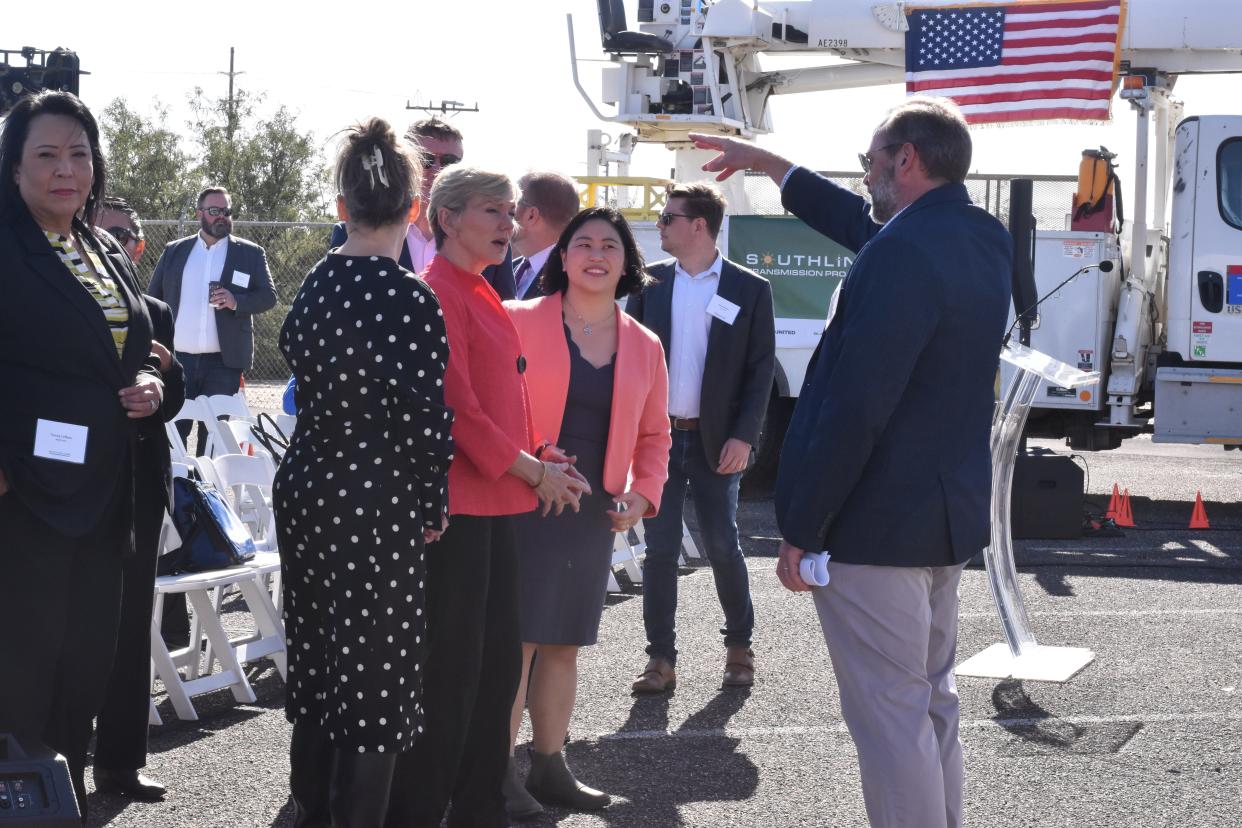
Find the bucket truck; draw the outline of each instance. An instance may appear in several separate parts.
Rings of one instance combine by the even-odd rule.
[[[1041,386],[1029,433],[1066,438],[1072,447],[1089,450],[1114,448],[1126,437],[1150,431],[1156,441],[1242,445],[1242,115],[1202,115],[1183,119],[1182,105],[1170,95],[1179,75],[1242,72],[1242,29],[1234,0],[1129,0],[1122,25],[1119,91],[1136,118],[1135,174],[1126,200],[1130,215],[1108,213],[1103,223],[1075,222],[1063,230],[1037,232],[1032,246],[1036,289],[1043,301],[1030,331],[1031,346],[1070,364],[1103,374],[1097,391]],[[906,11],[946,2],[877,3],[872,0],[637,0],[637,27],[629,28],[621,0],[598,0],[603,48],[612,63],[602,72],[602,92],[597,101],[579,83],[570,22],[574,82],[596,117],[633,128],[639,142],[662,143],[673,152],[678,180],[703,180],[700,167],[712,154],[694,149],[685,136],[692,131],[751,138],[774,130],[769,104],[773,96],[904,82]],[[792,349],[777,341],[784,385],[773,394],[797,395],[809,348],[805,342]],[[821,66],[767,71],[762,58],[781,54],[830,58]],[[750,212],[740,175],[725,190],[734,215]],[[1114,175],[1106,194],[1121,199],[1120,184]]]

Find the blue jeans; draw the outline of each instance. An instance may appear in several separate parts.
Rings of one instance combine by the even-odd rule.
[[[683,508],[688,489],[693,500],[705,554],[712,568],[717,595],[725,616],[725,626],[720,630],[727,646],[750,647],[754,621],[747,567],[739,544],[736,517],[740,473],[722,475],[715,472],[715,463],[708,464],[699,432],[673,429],[669,463],[669,478],[663,490],[661,509],[656,517],[645,521],[646,558],[643,567],[643,609],[649,656],[664,658],[675,665],[677,655],[675,625],[677,598],[677,567],[682,537]]]

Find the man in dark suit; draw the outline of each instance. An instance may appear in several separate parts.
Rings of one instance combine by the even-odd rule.
[[[516,226],[512,241],[513,250],[520,256],[513,261],[516,287],[515,299],[537,298],[545,294],[538,277],[564,230],[580,209],[581,205],[577,190],[572,180],[558,173],[541,171],[524,174],[518,181],[519,192],[514,219]]]
[[[437,251],[430,225],[429,216],[430,191],[436,177],[443,169],[461,162],[464,157],[464,140],[461,132],[449,123],[433,116],[413,123],[407,130],[405,138],[418,149],[423,167],[420,198],[421,208],[417,216],[410,224],[398,261],[399,265],[416,274],[420,275]],[[501,264],[488,266],[482,274],[503,301],[515,298],[514,266],[511,249]],[[342,221],[333,226],[328,248],[336,248],[342,245],[348,237],[346,223]]]
[[[688,487],[726,622],[722,630],[726,647],[724,685],[745,687],[753,683],[754,664],[751,640],[754,622],[747,567],[739,545],[736,518],[739,483],[760,433],[776,370],[772,290],[768,281],[724,258],[715,246],[726,206],[719,192],[707,183],[674,186],[659,221],[662,249],[676,257],[648,268],[656,282],[630,301],[626,310],[660,337],[669,367],[669,412],[673,439],[661,510],[655,518],[645,521],[647,545],[643,580],[644,616],[650,661],[631,687],[635,693],[661,693],[676,685],[675,617],[677,598],[677,565],[682,539],[682,511]]]
[[[162,301],[142,296],[152,324],[152,355],[159,358],[159,371],[164,383],[164,396],[158,415],[138,421],[134,461],[134,555],[124,561],[122,576],[123,587],[116,652],[104,704],[97,717],[93,770],[96,790],[151,802],[163,798],[165,786],[139,772],[146,765],[150,684],[150,630],[159,547],[159,538],[165,512],[171,505],[171,469],[169,444],[164,425],[174,417],[184,402],[184,372],[173,355],[174,325],[171,309]],[[109,248],[107,256],[133,276],[133,269],[125,257],[136,263],[143,235],[137,213],[121,199],[107,198],[99,219],[124,253]]]
[[[176,325],[175,354],[185,372],[185,394],[190,400],[203,395],[232,395],[239,391],[242,373],[250,368],[254,351],[252,316],[270,309],[277,303],[263,247],[232,235],[231,200],[224,188],[208,187],[199,194],[197,214],[202,226],[199,233],[169,243],[158,261],[147,294],[166,302],[173,311]],[[182,437],[189,437],[188,427]]]
[[[727,175],[742,168],[761,170],[782,185],[783,205],[817,230],[859,253],[841,289],[838,307],[810,367],[786,436],[774,500],[782,536],[777,575],[795,593],[809,589],[797,574],[804,552],[829,551],[829,586],[814,589],[814,599],[839,685],[843,715],[856,745],[867,812],[874,826],[958,826],[961,821],[962,762],[954,676],[958,585],[964,564],[990,541],[990,422],[994,404],[993,385],[1010,299],[1012,239],[999,221],[971,203],[963,183],[971,161],[971,141],[965,122],[951,102],[914,98],[891,110],[861,157],[872,204],[806,169],[740,141],[694,136],[699,147],[723,151],[704,168]]]

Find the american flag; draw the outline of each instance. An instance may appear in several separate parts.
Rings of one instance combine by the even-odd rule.
[[[906,37],[906,87],[909,94],[937,95],[954,99],[969,124],[1040,120],[1107,120],[1116,77],[1125,0],[1069,0],[1065,2],[1040,2],[944,7],[923,7],[907,11],[909,27]]]

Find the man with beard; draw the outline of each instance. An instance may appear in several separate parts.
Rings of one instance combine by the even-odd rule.
[[[738,169],[759,169],[781,185],[783,205],[817,230],[858,253],[842,287],[837,310],[810,365],[785,441],[774,502],[782,536],[776,575],[793,592],[812,591],[840,690],[842,713],[856,746],[866,807],[872,826],[954,827],[961,824],[962,764],[954,667],[957,627],[957,590],[963,565],[989,542],[990,459],[989,436],[994,380],[1010,297],[1012,240],[1000,222],[970,202],[964,182],[971,160],[971,139],[961,114],[947,101],[915,97],[893,109],[875,131],[868,151],[860,156],[872,204],[820,176],[739,140],[691,135],[699,147],[722,151],[703,168],[727,177]],[[828,551],[829,585],[811,589],[798,574],[803,555]]]
[[[251,316],[271,309],[276,303],[264,249],[249,241],[232,235],[231,198],[223,187],[205,188],[198,196],[196,214],[201,224],[200,233],[170,242],[158,261],[147,294],[165,302],[173,309],[175,325],[175,353],[185,372],[185,397],[190,400],[202,395],[233,395],[239,390],[242,373],[251,367],[254,348]],[[183,437],[188,438],[188,425],[183,428]],[[200,454],[204,441],[199,439]]]

